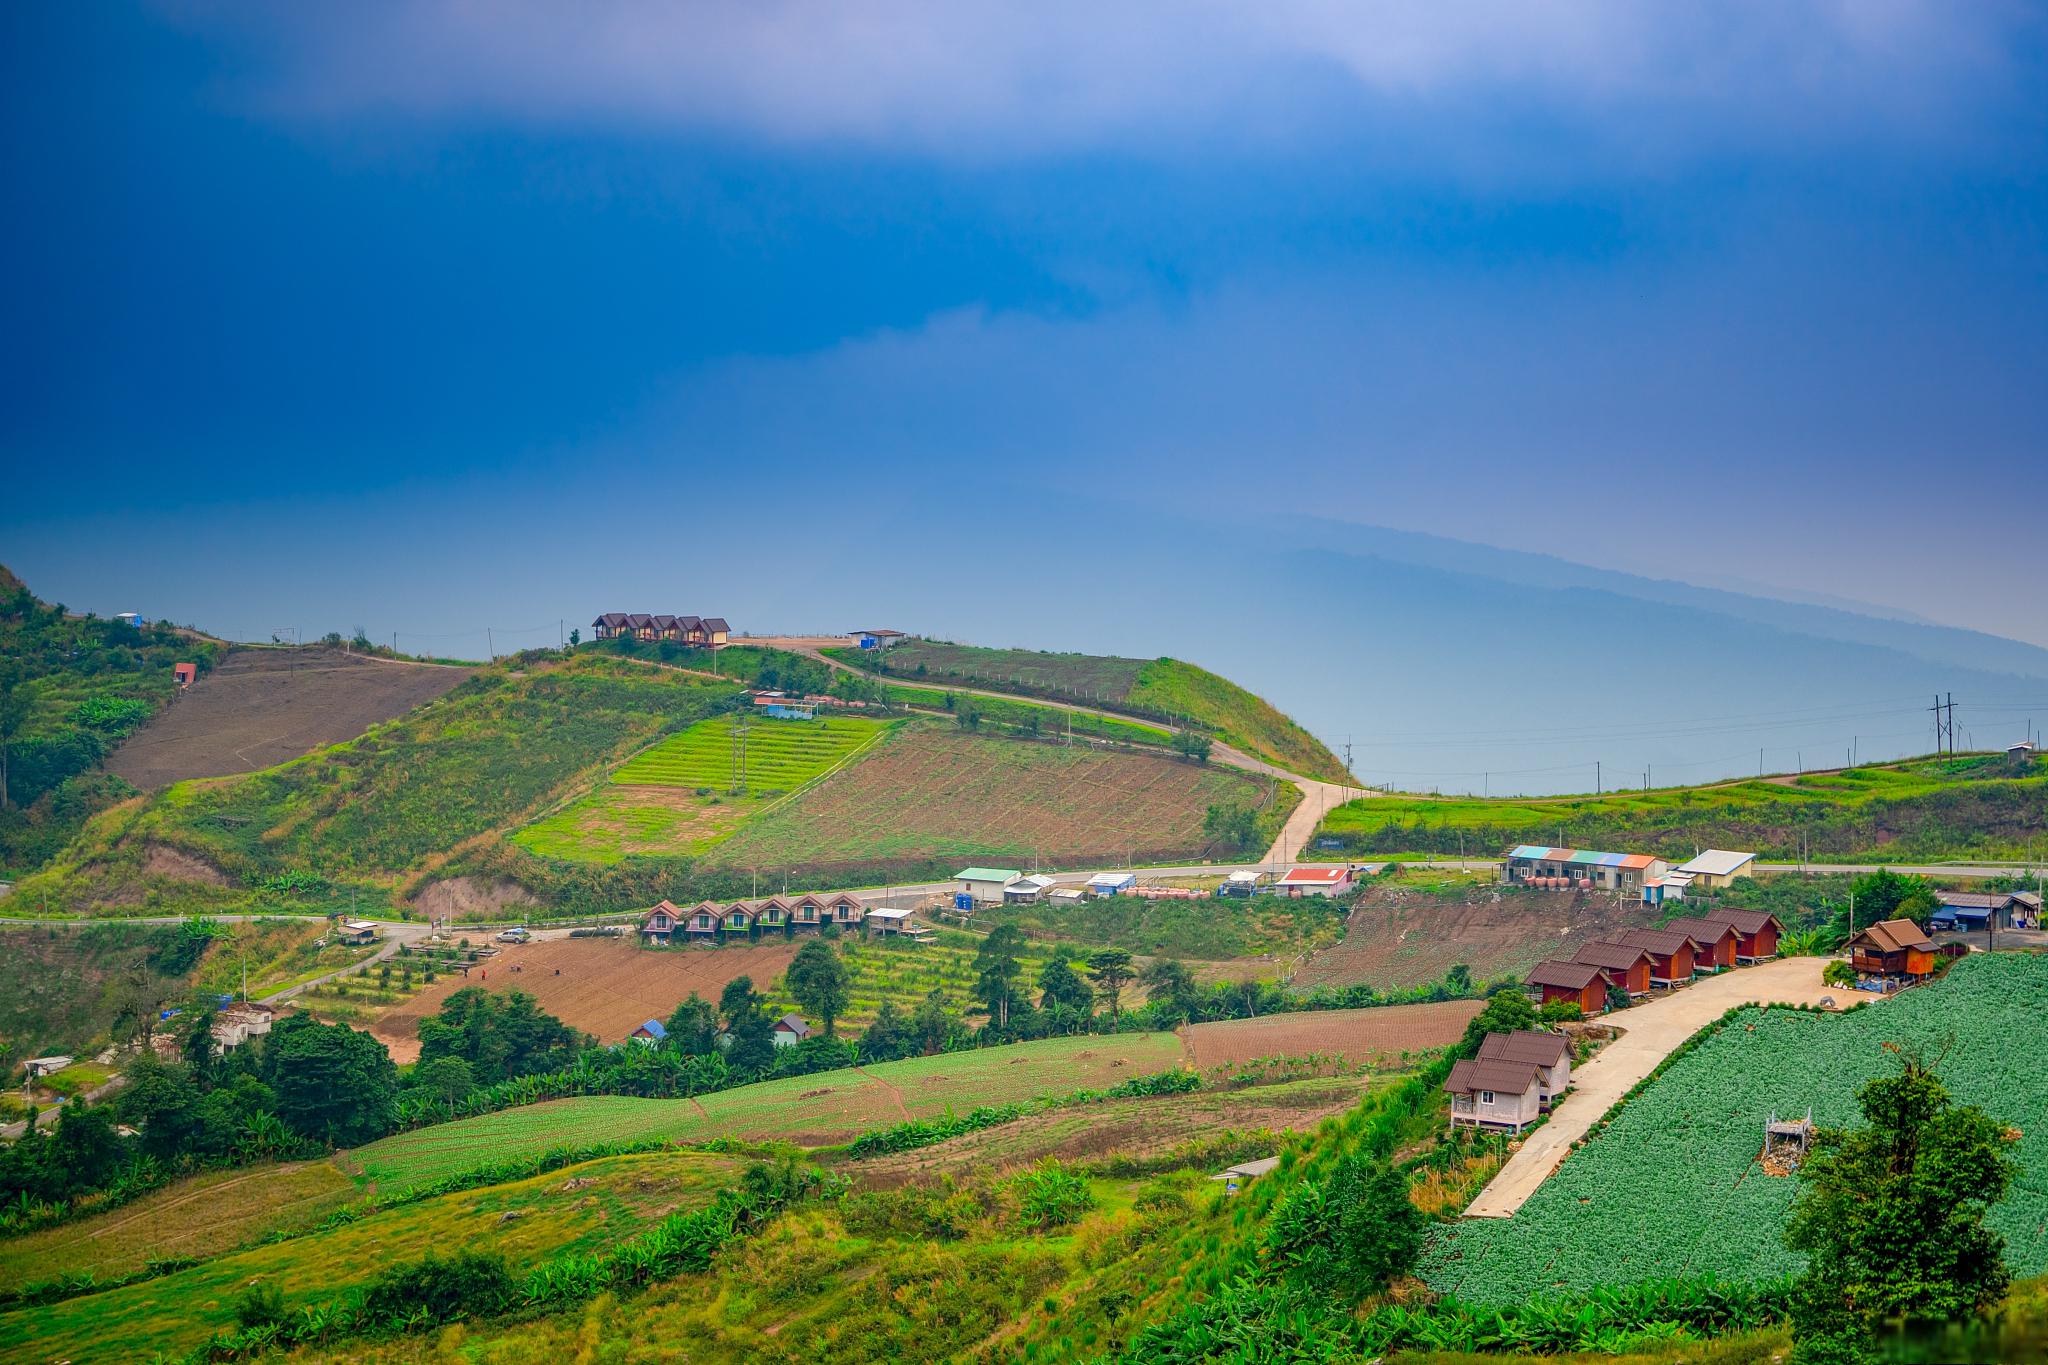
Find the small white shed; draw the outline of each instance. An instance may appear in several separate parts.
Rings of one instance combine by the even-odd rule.
[[[1023,875],[1019,870],[970,867],[957,875],[961,893],[969,896],[977,903],[1000,904],[1004,901],[1007,889],[1022,879]]]

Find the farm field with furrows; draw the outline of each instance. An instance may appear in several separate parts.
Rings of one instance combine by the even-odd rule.
[[[1186,899],[1152,899],[1134,896],[1098,897],[1068,908],[1047,904],[989,907],[976,911],[976,924],[1016,923],[1030,935],[1198,961],[1217,962],[1259,957],[1266,976],[1274,973],[1275,961],[1339,942],[1345,924],[1343,907],[1323,897],[1286,898],[1275,896]]]
[[[1195,1024],[1182,1029],[1191,1060],[1200,1071],[1274,1056],[1341,1055],[1355,1062],[1386,1061],[1451,1045],[1461,1038],[1467,1023],[1482,1009],[1483,1001],[1462,1000],[1358,1009],[1298,1012],[1247,1019]]]
[[[88,1362],[146,1360],[152,1352],[190,1350],[219,1328],[234,1326],[234,1303],[254,1278],[278,1288],[292,1309],[330,1298],[338,1286],[367,1279],[390,1264],[465,1249],[503,1254],[516,1274],[558,1252],[588,1252],[610,1248],[675,1209],[701,1206],[731,1183],[743,1162],[714,1154],[660,1152],[602,1159],[523,1180],[439,1197],[377,1213],[321,1234],[252,1246],[176,1273],[61,1302],[0,1314],[0,1358]]]
[[[900,1013],[910,1013],[931,990],[940,990],[956,1009],[965,1006],[978,975],[973,964],[981,937],[956,929],[940,928],[934,941],[923,945],[846,935],[837,943],[849,976],[849,1005],[840,1027],[857,1030],[865,1027],[885,1001],[893,1003]],[[1020,954],[1021,980],[1035,998],[1038,975],[1055,952],[1064,950],[1056,945],[1037,944]],[[775,995],[777,1010],[799,1011],[793,999],[779,993]],[[1134,984],[1124,989],[1123,1001],[1143,1000],[1143,992]],[[756,988],[768,991],[770,977],[755,973]],[[1087,950],[1075,948],[1069,961],[1080,962]]]
[[[448,995],[471,986],[494,992],[523,991],[570,1027],[607,1043],[621,1041],[648,1018],[665,1019],[692,991],[713,1002],[726,983],[739,975],[749,976],[760,990],[778,977],[794,955],[797,945],[785,939],[707,949],[642,947],[630,937],[558,939],[506,947],[480,971],[445,976],[380,1017],[369,1028],[401,1064],[417,1059],[419,1021],[438,1012]]]
[[[1328,1076],[1163,1097],[1121,1099],[1049,1110],[923,1148],[858,1160],[841,1169],[866,1187],[890,1187],[914,1178],[1013,1169],[1050,1157],[1070,1161],[1116,1156],[1131,1158],[1155,1157],[1182,1145],[1219,1144],[1229,1136],[1302,1131],[1355,1105],[1361,1096],[1384,1081],[1383,1076]],[[1231,1155],[1216,1161],[1217,1166],[1245,1158]]]
[[[1343,939],[1316,952],[1294,975],[1292,985],[1303,988],[1364,984],[1383,989],[1417,985],[1439,980],[1452,965],[1466,964],[1477,981],[1520,977],[1540,960],[1573,953],[1582,943],[1657,923],[1657,912],[1608,894],[1555,890],[1505,889],[1486,881],[1419,889],[1399,877],[1369,885],[1352,910]]]
[[[894,722],[840,717],[806,721],[752,719],[744,728],[744,765],[736,744],[738,726],[732,716],[704,720],[668,737],[622,764],[599,789],[540,819],[514,836],[514,843],[537,855],[574,861],[615,863],[627,856],[684,856],[702,853],[780,797],[855,758],[884,735]]]
[[[558,1146],[659,1138],[697,1143],[719,1137],[775,1138],[822,1146],[901,1121],[1084,1089],[1105,1089],[1121,1081],[1181,1065],[1184,1053],[1178,1037],[1164,1032],[1069,1038],[923,1057],[752,1084],[687,1100],[595,1096],[547,1102],[399,1134],[358,1149],[351,1157],[387,1189],[446,1177],[481,1162],[537,1154]]]
[[[1204,845],[1201,822],[1209,804],[1264,805],[1272,785],[1233,771],[1144,754],[1095,752],[1078,745],[983,738],[938,725],[920,724],[899,729],[881,744],[794,799],[751,821],[706,856],[710,866],[791,868],[792,883],[824,884],[875,864],[915,869],[935,860],[1025,862],[1078,866],[1198,857]]]
[[[1799,1262],[1780,1240],[1798,1181],[1767,1174],[1758,1162],[1766,1120],[1811,1114],[1823,1127],[1860,1124],[1854,1096],[1861,1084],[1893,1067],[1893,1045],[1916,1051],[1933,1064],[1952,1095],[2019,1129],[2019,1181],[1989,1215],[1989,1226],[2006,1236],[2008,1261],[2018,1276],[2048,1270],[2048,1070],[2014,1063],[2016,1040],[2034,1037],[2048,986],[2048,955],[1980,953],[1957,963],[1946,979],[1881,1004],[1839,1016],[1746,1008],[1618,1110],[1611,1125],[1586,1140],[1510,1219],[1472,1219],[1436,1230],[1420,1272],[1433,1288],[1484,1303],[1508,1303],[1543,1290],[1706,1273],[1739,1281],[1792,1273]]]
[[[176,1257],[203,1259],[248,1245],[278,1230],[305,1228],[361,1194],[354,1183],[333,1161],[322,1159],[211,1172],[186,1180],[105,1213],[0,1241],[0,1291],[15,1289],[24,1283],[86,1272],[104,1280],[141,1269],[149,1260]]]
[[[940,686],[946,682],[992,684],[1008,682],[1079,697],[1115,702],[1125,699],[1150,661],[1132,658],[980,647],[916,639],[903,642],[888,651],[884,661],[891,677],[916,677]]]
[[[1329,812],[1316,834],[1339,839],[1353,855],[1446,856],[1464,850],[1489,856],[1520,842],[1650,852],[1682,860],[1702,845],[1753,850],[1770,859],[1798,858],[1911,862],[1964,856],[2027,857],[2048,826],[2048,767],[2041,758],[2012,759],[2002,755],[1963,756],[1605,795],[1514,799],[1387,796],[1349,802]]]

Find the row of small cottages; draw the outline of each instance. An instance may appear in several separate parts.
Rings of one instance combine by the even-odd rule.
[[[1587,1017],[1605,1010],[1609,989],[1621,989],[1632,999],[1646,995],[1654,988],[1670,989],[1690,983],[1697,975],[1763,961],[1776,956],[1784,926],[1770,913],[1730,909],[1713,911],[1705,917],[1673,919],[1660,928],[1631,930],[1612,939],[1585,944],[1570,960],[1549,960],[1538,964],[1526,980],[1543,1002],[1564,1001],[1576,1004]]]
[[[634,638],[645,641],[665,640],[687,645],[706,647],[722,646],[728,642],[730,630],[728,622],[723,618],[680,615],[614,612],[602,614],[591,623],[595,639]]]
[[[738,900],[723,904],[705,901],[685,911],[664,899],[643,916],[640,932],[648,943],[669,943],[679,933],[688,941],[712,943],[757,932],[814,933],[831,924],[846,929],[867,928],[871,934],[918,937],[929,932],[910,918],[910,911],[868,907],[850,893],[810,894],[793,897],[774,896],[755,900]]]
[[[1512,1033],[1489,1033],[1482,1042],[1476,1059],[1458,1060],[1442,1088],[1451,1095],[1450,1121],[1453,1128],[1464,1126],[1519,1133],[1553,1105],[1571,1084],[1571,1051],[1568,1038],[1546,1031],[1520,1031]]]

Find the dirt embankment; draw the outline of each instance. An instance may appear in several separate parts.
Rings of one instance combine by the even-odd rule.
[[[540,901],[524,887],[507,878],[489,879],[462,875],[437,882],[423,888],[414,899],[414,906],[426,918],[454,923],[501,918],[506,912],[539,905]]]
[[[1397,882],[1371,886],[1349,916],[1344,941],[1313,956],[1292,979],[1295,987],[1366,985],[1385,989],[1421,985],[1441,979],[1454,964],[1466,964],[1477,981],[1521,976],[1542,959],[1571,955],[1584,943],[1655,923],[1655,911],[1616,893],[1511,889],[1486,884],[1451,892],[1404,889]]]
[[[219,666],[178,697],[106,759],[106,768],[146,791],[186,779],[251,772],[299,756],[316,747],[344,740],[442,695],[472,675],[473,669],[382,661],[322,647],[293,650],[240,648],[229,651]]]

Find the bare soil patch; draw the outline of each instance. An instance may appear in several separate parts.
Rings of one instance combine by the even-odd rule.
[[[1484,1002],[1467,1000],[1346,1010],[1298,1012],[1253,1019],[1196,1024],[1182,1030],[1183,1040],[1198,1069],[1247,1062],[1261,1057],[1300,1056],[1316,1053],[1341,1055],[1358,1062],[1445,1047],[1459,1039]]]
[[[236,648],[212,671],[175,699],[107,759],[106,768],[147,791],[181,780],[243,773],[278,764],[320,746],[345,740],[451,690],[475,671],[466,668],[381,661],[320,647],[299,650]]]
[[[1368,985],[1385,988],[1419,985],[1439,980],[1454,964],[1466,964],[1478,981],[1519,977],[1544,958],[1568,957],[1586,942],[1655,923],[1654,911],[1632,901],[1618,903],[1614,893],[1506,889],[1486,885],[1449,893],[1414,890],[1392,884],[1371,886],[1349,916],[1344,940],[1310,958],[1292,979],[1297,987]]]
[[[148,847],[142,871],[146,877],[155,877],[220,886],[229,885],[229,879],[223,871],[204,858],[167,845],[153,843]]]
[[[794,943],[691,949],[644,949],[629,939],[563,939],[512,946],[467,975],[447,976],[379,1017],[370,1029],[402,1064],[418,1058],[418,1021],[438,1012],[443,999],[468,985],[494,991],[523,990],[567,1025],[609,1043],[622,1040],[649,1018],[664,1019],[693,991],[713,1002],[730,979],[747,974],[763,990],[785,969],[797,949]]]
[[[537,905],[540,901],[522,886],[508,879],[489,879],[464,876],[442,880],[425,887],[414,898],[414,906],[429,918],[456,921],[497,918],[507,910]]]

